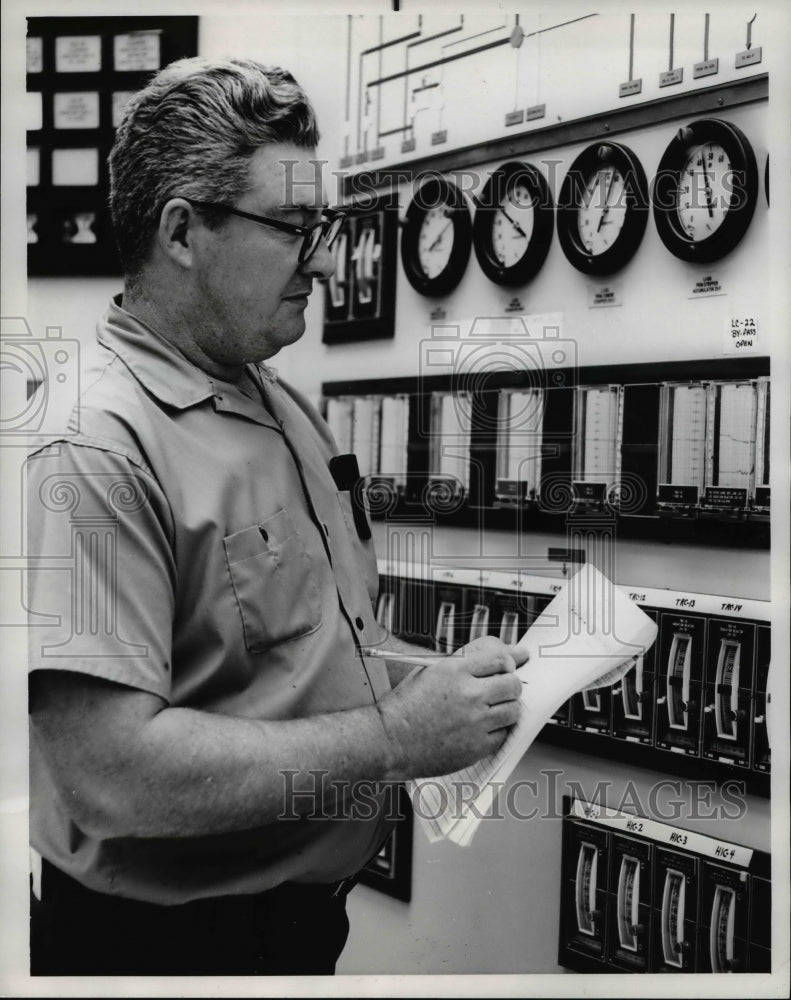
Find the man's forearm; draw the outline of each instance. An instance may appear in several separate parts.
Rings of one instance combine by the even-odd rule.
[[[357,782],[371,783],[450,773],[496,751],[518,716],[521,684],[514,672],[516,663],[511,648],[488,636],[447,658],[425,651],[432,664],[426,669],[415,668],[375,705],[300,719],[273,721],[234,717],[188,708],[172,707],[152,693],[65,670],[35,671],[30,687],[33,729],[64,803],[81,830],[102,837],[189,837],[249,829],[274,822],[285,815],[321,813]]]
[[[385,736],[376,706],[285,722],[244,720],[177,708],[165,709],[152,720],[144,733],[147,758],[150,762],[151,785],[141,790],[146,805],[135,836],[191,836],[250,828],[270,823],[286,815],[331,812],[336,803],[335,787],[345,792],[358,781],[376,782],[394,777]],[[175,759],[168,763],[173,747],[180,747]]]
[[[234,717],[169,706],[151,695],[84,676],[53,673],[38,688],[32,723],[58,784],[64,789],[77,825],[100,836],[187,837],[253,828],[273,822],[286,813],[318,811],[334,805],[333,781],[384,780],[398,775],[376,706],[288,721],[265,721]],[[314,803],[308,795],[296,793],[319,789]],[[315,775],[327,774],[322,787]]]

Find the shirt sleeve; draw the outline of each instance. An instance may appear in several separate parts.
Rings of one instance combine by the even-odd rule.
[[[171,548],[172,528],[169,505],[153,477],[124,455],[100,445],[57,442],[30,456],[25,466],[29,666],[29,670],[72,670],[150,692],[170,701],[172,629],[176,569]]]

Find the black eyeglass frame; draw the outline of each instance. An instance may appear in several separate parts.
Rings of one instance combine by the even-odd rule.
[[[197,208],[221,211],[297,236],[301,236],[303,240],[298,256],[300,266],[310,260],[317,248],[321,239],[330,247],[340,233],[347,214],[343,211],[329,208],[322,208],[322,219],[311,227],[305,227],[246,212],[224,204],[199,201],[181,196],[191,205]],[[320,230],[320,236],[312,243],[316,230]]]

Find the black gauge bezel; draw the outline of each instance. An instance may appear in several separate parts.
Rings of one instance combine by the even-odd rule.
[[[456,288],[465,272],[469,261],[472,243],[472,224],[470,211],[464,195],[458,187],[441,175],[434,175],[424,181],[416,193],[406,212],[406,218],[401,238],[401,258],[406,276],[413,288],[422,295],[432,297],[444,295]],[[432,278],[426,274],[419,262],[418,244],[421,228],[427,211],[444,203],[449,209],[454,232],[453,247],[447,264],[439,274]]]
[[[709,263],[720,259],[732,251],[743,238],[752,219],[758,197],[759,177],[755,155],[750,143],[742,131],[731,123],[718,119],[701,119],[681,128],[665,151],[659,164],[652,194],[654,219],[659,236],[667,249],[681,260],[694,263]],[[696,241],[689,237],[681,224],[678,213],[679,190],[684,167],[695,148],[710,141],[721,146],[729,158],[732,166],[732,180],[733,201],[718,229],[704,240]]]
[[[582,273],[594,275],[609,275],[623,268],[635,254],[643,238],[647,224],[650,205],[646,175],[638,158],[627,146],[605,140],[588,146],[573,162],[565,177],[558,197],[557,224],[559,242],[569,262]],[[592,174],[604,164],[614,166],[625,180],[626,213],[623,226],[613,245],[601,254],[591,254],[582,241],[579,230],[579,215],[587,185]]]
[[[769,173],[769,153],[767,153],[766,157],[764,175],[764,190],[767,207],[770,207],[770,196]]]
[[[511,161],[504,164],[491,174],[478,199],[473,226],[473,245],[478,262],[485,275],[493,282],[501,286],[514,287],[524,285],[536,275],[545,262],[551,244],[554,231],[554,204],[548,183],[538,169],[529,163]],[[514,265],[506,266],[498,258],[493,246],[493,229],[500,203],[517,180],[528,189],[533,203],[534,223],[528,245],[520,259]]]

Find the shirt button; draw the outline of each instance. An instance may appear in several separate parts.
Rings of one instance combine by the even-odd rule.
[[[361,617],[357,616],[355,620],[355,623],[358,629],[361,631],[364,629],[364,623]]]

